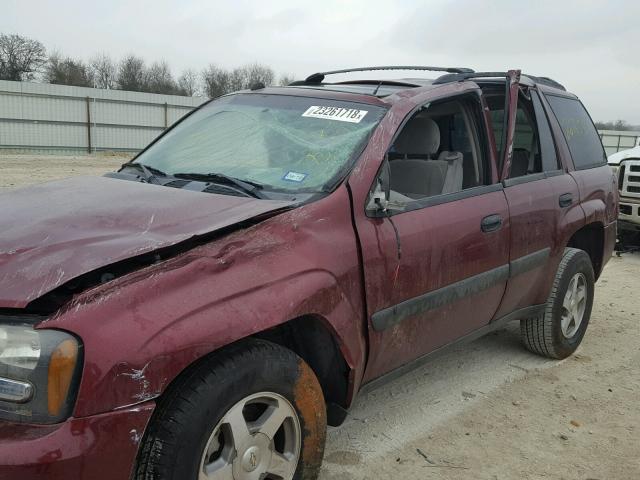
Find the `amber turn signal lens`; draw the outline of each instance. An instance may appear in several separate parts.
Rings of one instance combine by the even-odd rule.
[[[56,416],[60,414],[61,410],[65,404],[73,376],[77,360],[78,348],[77,342],[71,339],[67,339],[60,343],[53,352],[50,360],[48,372],[48,411],[51,416]]]

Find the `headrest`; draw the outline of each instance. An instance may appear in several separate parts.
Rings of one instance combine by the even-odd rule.
[[[436,122],[430,118],[426,117],[414,117],[407,123],[395,142],[395,148],[397,153],[404,154],[418,154],[435,155],[439,149],[440,143],[440,131]]]

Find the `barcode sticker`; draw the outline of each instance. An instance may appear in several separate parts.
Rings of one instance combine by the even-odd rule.
[[[350,108],[323,106],[311,106],[301,115],[304,117],[310,117],[341,121],[352,123],[360,123],[368,112],[369,111]]]

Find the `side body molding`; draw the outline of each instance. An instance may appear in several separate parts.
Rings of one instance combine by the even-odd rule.
[[[542,266],[549,260],[550,248],[545,248],[516,259],[500,267],[472,276],[439,289],[407,300],[388,308],[375,312],[372,316],[372,326],[377,331],[383,331],[414,315],[438,308],[465,297],[479,293],[508,279]]]

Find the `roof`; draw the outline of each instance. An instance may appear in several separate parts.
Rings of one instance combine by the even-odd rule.
[[[404,66],[380,66],[378,67],[363,67],[315,73],[309,76],[303,81],[297,81],[284,88],[308,89],[327,92],[336,92],[381,98],[387,97],[399,92],[410,89],[435,87],[446,84],[462,82],[469,80],[480,83],[489,81],[494,82],[506,81],[507,72],[476,72],[472,69],[461,67]],[[324,82],[325,78],[330,75],[345,73],[377,71],[380,70],[392,71],[397,70],[416,70],[445,73],[434,79],[422,78],[379,79],[374,78],[353,80],[337,82]],[[547,90],[559,92],[567,92],[563,85],[550,78],[530,75],[521,75],[521,83],[528,85],[541,85]]]

